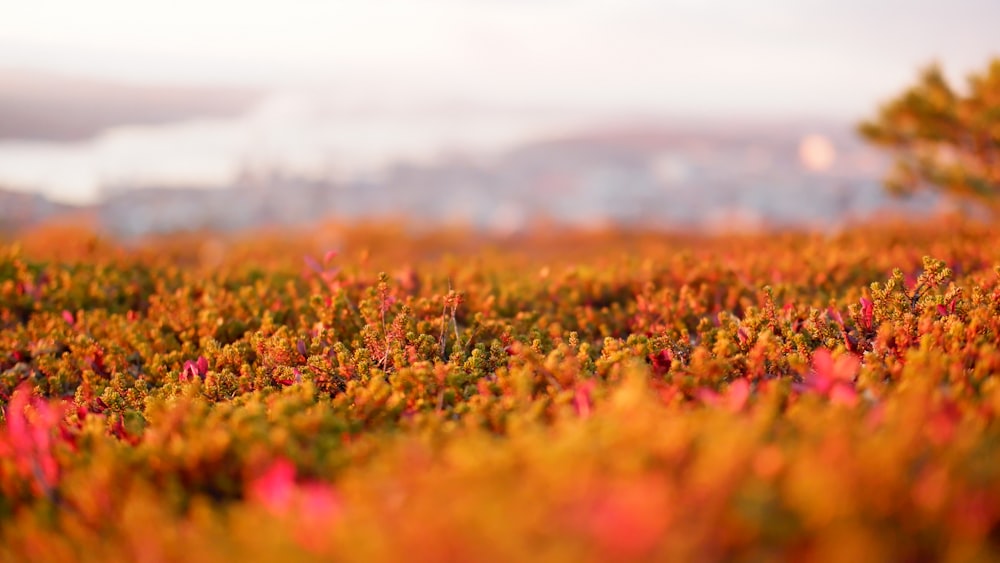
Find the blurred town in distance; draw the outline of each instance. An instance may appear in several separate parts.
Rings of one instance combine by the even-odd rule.
[[[317,222],[392,221],[414,227],[464,226],[495,233],[514,233],[540,225],[629,226],[705,231],[832,227],[889,214],[916,218],[948,208],[949,201],[927,193],[906,201],[888,196],[880,185],[890,163],[887,155],[859,140],[854,128],[914,80],[919,68],[937,61],[956,85],[996,53],[1000,4],[993,0],[956,0],[948,3],[845,0],[772,0],[762,3],[715,3],[686,0],[603,0],[535,2],[404,0],[380,2],[237,2],[91,0],[60,3],[56,21],[48,4],[13,3],[4,10],[0,33],[0,232],[8,233],[48,222],[73,221],[121,238],[189,230],[234,231],[272,226],[308,229]]]
[[[683,129],[635,126],[600,130],[526,143],[490,157],[454,156],[421,163],[396,162],[366,174],[344,178],[273,169],[246,169],[229,183],[215,186],[118,183],[102,187],[102,200],[87,206],[62,205],[39,195],[0,191],[0,223],[18,229],[68,214],[86,214],[99,230],[122,237],[200,229],[231,231],[267,226],[303,227],[324,220],[402,219],[413,226],[465,226],[500,234],[513,233],[540,222],[572,226],[609,225],[711,231],[795,227],[826,227],[887,212],[926,213],[939,203],[931,196],[907,201],[893,200],[882,191],[880,178],[887,163],[883,156],[857,139],[848,128],[809,129],[795,126]]]
[[[307,228],[319,221],[400,220],[413,227],[462,226],[499,234],[518,232],[539,223],[573,226],[613,226],[711,231],[795,227],[826,227],[888,211],[925,212],[935,207],[933,197],[903,203],[886,197],[879,183],[888,161],[856,136],[849,122],[737,121],[718,119],[621,119],[565,113],[430,104],[405,106],[372,98],[300,97],[238,90],[141,87],[34,72],[4,70],[0,77],[0,228],[9,231],[72,218],[113,236],[128,237],[192,230],[234,231],[271,226]]]

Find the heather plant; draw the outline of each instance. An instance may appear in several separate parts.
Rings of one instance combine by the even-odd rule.
[[[0,249],[0,557],[7,560],[491,560],[594,561],[816,559],[841,560],[991,560],[1000,556],[1000,426],[1000,249],[994,225],[943,220],[920,226],[865,225],[833,235],[805,234],[699,237],[650,233],[540,233],[521,240],[479,240],[473,253],[463,233],[399,236],[394,229],[343,231],[339,252],[327,252],[306,234],[213,240],[227,251],[206,261],[189,239],[152,239],[128,248],[103,240],[81,249],[58,249],[50,238],[28,238]]]

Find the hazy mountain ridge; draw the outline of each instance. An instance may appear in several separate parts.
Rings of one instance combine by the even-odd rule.
[[[92,78],[84,78],[20,69],[0,69],[0,139],[71,141],[87,139],[113,126],[166,123],[199,117],[231,117],[244,114],[262,95],[249,89],[138,85]]]
[[[78,209],[73,206],[54,202],[39,194],[26,193],[6,190],[0,187],[0,232],[23,229],[64,215]]]
[[[710,230],[829,225],[886,211],[923,214],[938,202],[932,195],[905,202],[890,199],[882,190],[878,179],[886,163],[881,155],[848,134],[832,132],[820,137],[834,151],[820,169],[814,169],[802,158],[802,129],[784,128],[697,133],[651,127],[599,130],[529,143],[491,158],[455,157],[419,164],[400,162],[375,173],[347,178],[314,178],[275,170],[244,174],[224,186],[168,186],[134,183],[106,187],[104,200],[91,209],[99,227],[122,237],[202,228],[231,231],[263,226],[306,226],[325,219],[356,220],[402,218],[416,225],[462,224],[499,233],[516,232],[542,220],[567,225],[610,224]],[[33,217],[51,217],[38,211]]]

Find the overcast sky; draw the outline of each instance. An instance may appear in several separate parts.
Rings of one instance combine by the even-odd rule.
[[[957,77],[984,66],[991,55],[1000,56],[1000,0],[768,0],[717,2],[698,0],[187,0],[156,1],[114,0],[6,1],[0,22],[0,66],[31,67],[141,81],[204,83],[254,83],[350,89],[359,86],[381,89],[386,95],[522,107],[564,107],[605,111],[675,113],[715,116],[738,115],[857,118],[912,79],[918,67],[937,58]]]
[[[248,162],[308,169],[364,170],[402,159],[427,158],[459,147],[463,151],[497,150],[569,128],[618,119],[709,119],[716,122],[820,119],[840,124],[845,130],[914,80],[919,68],[936,59],[954,79],[983,68],[991,56],[1000,56],[1000,0],[766,0],[717,2],[696,0],[4,0],[0,15],[0,68],[26,68],[150,84],[251,85],[265,88],[264,102],[246,117],[109,128],[85,143],[0,141],[0,186],[40,192],[64,201],[93,202],[103,184],[126,181],[222,184]]]

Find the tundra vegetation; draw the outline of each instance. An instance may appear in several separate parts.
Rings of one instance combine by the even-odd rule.
[[[490,241],[456,231],[406,236],[392,226],[234,237],[178,236],[125,245],[83,234],[45,228],[0,246],[0,559],[12,561],[218,561],[222,560],[471,561],[997,560],[1000,548],[1000,227],[943,218],[920,225],[862,224],[834,234],[798,233],[703,237],[649,233],[555,232]]]

